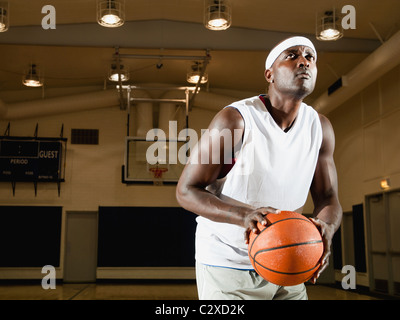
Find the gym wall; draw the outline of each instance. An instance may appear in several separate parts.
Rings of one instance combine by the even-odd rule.
[[[36,124],[38,124],[38,137],[56,137],[60,135],[60,127],[64,124],[64,137],[68,138],[66,158],[65,181],[61,183],[61,188],[59,197],[56,183],[38,183],[36,197],[33,183],[16,182],[15,196],[10,182],[0,182],[0,209],[5,214],[0,214],[0,224],[7,228],[19,230],[20,240],[16,242],[5,239],[0,245],[0,251],[14,252],[13,256],[17,255],[17,251],[25,241],[27,249],[32,243],[40,243],[42,247],[37,250],[48,250],[48,255],[53,259],[56,254],[59,258],[56,267],[57,279],[62,279],[66,246],[66,212],[99,211],[99,207],[121,207],[142,208],[131,212],[132,216],[136,213],[139,220],[148,219],[148,225],[156,223],[160,216],[151,214],[153,208],[168,208],[179,207],[175,195],[175,185],[155,186],[151,184],[122,184],[121,168],[124,162],[126,127],[126,111],[121,111],[117,105],[114,107],[35,118],[10,121],[11,136],[33,136]],[[11,265],[5,261],[0,267],[0,279],[41,279],[43,275],[35,260],[25,257],[21,265]],[[99,129],[99,145],[70,144],[72,128]],[[194,108],[191,112],[190,126],[200,133],[200,129],[207,127],[216,112]],[[52,224],[37,208],[55,207],[60,208],[60,215],[54,218],[60,218],[60,224]],[[0,132],[5,132],[9,121],[0,121]],[[54,250],[54,241],[59,238],[59,247]],[[51,229],[53,237],[42,236]],[[192,258],[193,252],[189,251],[185,261]],[[3,211],[3,207],[15,207],[14,210]],[[147,206],[149,214],[142,216]],[[188,230],[193,234],[191,221]],[[192,213],[189,219],[194,221]],[[140,224],[136,224],[134,228],[139,228]],[[43,229],[38,229],[38,225],[42,225]],[[146,242],[142,242],[143,250]],[[171,225],[177,221],[171,220]]]

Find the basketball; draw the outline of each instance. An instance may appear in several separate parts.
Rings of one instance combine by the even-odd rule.
[[[289,211],[283,211],[278,214],[269,213],[265,216],[268,221],[267,226],[257,224],[260,231],[257,235],[251,232],[250,236],[248,249],[251,262],[257,273],[266,280],[277,285],[284,286],[291,286],[303,283],[310,279],[320,266],[319,262],[323,252],[323,242],[319,231],[315,225],[307,218],[297,213]]]

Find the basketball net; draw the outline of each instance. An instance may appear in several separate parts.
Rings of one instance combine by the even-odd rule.
[[[153,177],[153,181],[154,185],[163,185],[163,181],[162,177],[164,173],[168,171],[168,168],[164,167],[160,167],[156,166],[157,167],[151,167],[148,169],[151,174],[152,172]]]

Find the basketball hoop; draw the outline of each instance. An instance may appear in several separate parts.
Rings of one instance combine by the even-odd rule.
[[[167,168],[153,167],[151,168],[149,168],[149,171],[154,174],[153,175],[154,179],[162,179],[162,175],[169,170]]]
[[[163,174],[164,174],[168,171],[168,167],[164,166],[160,166],[160,164],[155,164],[157,165],[150,166],[148,167],[148,171],[151,176],[152,176],[153,184],[158,186],[163,185]]]

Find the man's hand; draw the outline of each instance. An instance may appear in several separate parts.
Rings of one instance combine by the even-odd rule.
[[[324,251],[320,260],[320,265],[319,269],[315,272],[313,276],[310,280],[313,284],[315,284],[320,275],[326,268],[329,264],[329,257],[331,254],[331,249],[332,239],[335,232],[335,228],[334,225],[325,222],[317,218],[309,218],[319,230],[321,234],[324,246]]]
[[[257,234],[261,231],[258,228],[257,223],[260,223],[262,225],[266,226],[268,222],[266,218],[265,219],[266,214],[270,213],[279,214],[281,211],[277,209],[270,207],[262,207],[255,210],[250,211],[244,216],[243,225],[246,229],[244,236],[245,238],[245,243],[248,244],[249,242],[250,233],[252,232],[256,234]]]

